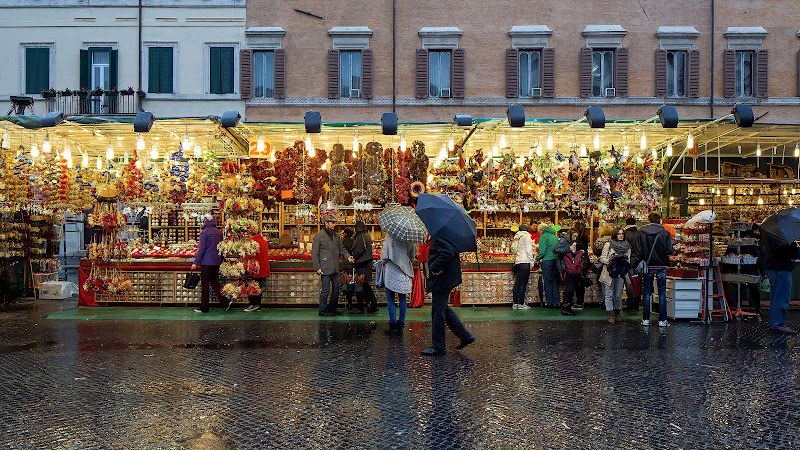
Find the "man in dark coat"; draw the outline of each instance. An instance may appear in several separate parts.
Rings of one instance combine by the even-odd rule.
[[[326,316],[342,315],[337,309],[340,285],[339,278],[339,259],[340,255],[353,264],[354,259],[347,251],[341,241],[339,234],[335,232],[336,217],[329,215],[325,217],[325,224],[322,230],[314,237],[312,245],[312,260],[313,268],[321,278],[321,291],[319,301],[319,316]],[[327,298],[330,293],[330,299]]]
[[[355,223],[355,233],[353,239],[353,249],[351,253],[355,261],[354,266],[357,275],[364,275],[364,282],[362,286],[363,290],[361,294],[358,298],[358,311],[364,312],[364,300],[368,305],[367,312],[373,313],[378,311],[376,298],[371,286],[373,265],[372,240],[368,231],[362,220]]]
[[[792,279],[792,273],[795,265],[793,261],[800,258],[797,242],[789,245],[776,246],[772,239],[760,239],[760,251],[762,259],[761,265],[765,270],[770,280],[770,307],[769,324],[771,333],[793,335],[797,335],[796,331],[787,326],[787,308],[790,302]]]
[[[638,311],[638,306],[641,301],[641,295],[634,295],[633,278],[639,276],[635,270],[641,260],[641,244],[640,240],[641,232],[636,228],[636,218],[628,218],[626,221],[626,228],[624,229],[625,237],[625,241],[628,242],[631,248],[630,269],[628,276],[625,279],[625,287],[627,295],[627,300],[626,311]]]
[[[460,344],[455,348],[462,349],[476,340],[465,328],[456,314],[448,305],[451,290],[462,283],[461,270],[459,254],[451,244],[435,237],[431,242],[429,252],[429,266],[430,276],[428,280],[427,287],[432,294],[432,347],[420,353],[425,356],[445,355],[446,351],[445,340],[445,323],[460,340]]]
[[[651,295],[653,291],[653,280],[656,278],[659,297],[659,326],[667,327],[666,282],[667,267],[669,263],[669,256],[674,253],[671,234],[661,225],[661,216],[656,213],[651,213],[648,218],[650,223],[641,228],[640,241],[642,258],[648,263],[648,272],[643,275],[643,315],[642,326],[650,326],[651,304]]]

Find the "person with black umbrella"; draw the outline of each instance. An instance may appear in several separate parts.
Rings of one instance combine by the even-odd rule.
[[[775,245],[775,242],[763,237],[760,242],[760,250],[762,261],[762,265],[768,276],[770,283],[770,303],[769,324],[771,333],[780,334],[796,335],[797,331],[787,327],[787,308],[790,302],[790,296],[792,284],[792,274],[795,265],[793,260],[800,259],[798,252],[798,246],[796,242],[786,245]]]

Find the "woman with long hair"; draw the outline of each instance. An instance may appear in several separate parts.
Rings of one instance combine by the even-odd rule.
[[[621,321],[621,302],[625,276],[630,268],[631,245],[625,240],[625,231],[621,228],[617,227],[612,230],[611,240],[604,245],[602,254],[600,258],[603,268],[600,277],[600,282],[605,285],[605,306],[608,317],[608,322],[612,324]],[[617,269],[621,266],[623,270]]]

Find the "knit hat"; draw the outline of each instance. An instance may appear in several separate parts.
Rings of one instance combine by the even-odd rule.
[[[328,214],[330,215],[326,215],[324,219],[325,222],[331,222],[335,223],[337,222],[337,218],[335,216]]]
[[[522,224],[518,226],[519,231],[528,231],[528,226],[526,224]]]

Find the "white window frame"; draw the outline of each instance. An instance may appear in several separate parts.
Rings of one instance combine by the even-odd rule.
[[[173,74],[172,72],[173,93],[147,93],[147,98],[159,99],[160,98],[173,98],[179,93],[178,82],[179,53],[180,49],[178,42],[168,42],[146,41],[142,43],[143,80],[141,88],[146,91],[149,86],[149,47],[173,47]],[[117,89],[122,90],[127,89],[127,87]]]
[[[596,49],[592,48],[592,67],[594,64],[594,55],[596,52],[601,53],[601,65],[604,60],[602,56],[603,53],[609,53],[612,55],[611,60],[611,69],[610,73],[611,79],[610,88],[614,89],[616,88],[614,80],[616,67],[615,68],[616,52],[612,48],[598,48]],[[608,88],[604,86],[604,72],[601,66],[600,87],[601,91],[599,95],[594,95],[594,73],[592,73],[592,97],[600,98],[606,96],[604,90]]]
[[[239,65],[240,65],[240,42],[205,42],[203,47],[204,55],[203,61],[204,83],[204,94],[215,99],[240,99]],[[234,58],[233,65],[234,72],[233,76],[234,80],[234,92],[230,94],[210,94],[210,47],[233,47]]]
[[[25,94],[26,88],[26,48],[49,48],[49,74],[50,86],[55,87],[55,42],[21,42],[19,50],[20,60],[20,68],[19,89],[20,95],[33,96],[41,97],[41,93],[33,94]]]

